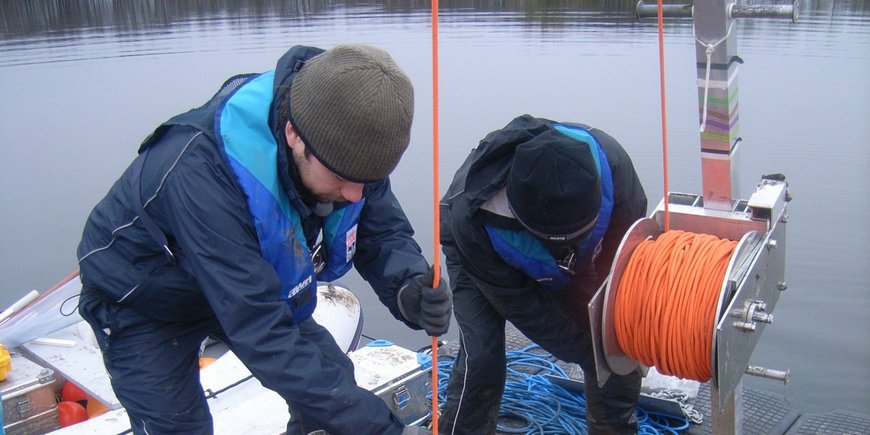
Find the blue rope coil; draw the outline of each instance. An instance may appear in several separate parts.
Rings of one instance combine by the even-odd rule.
[[[506,434],[538,434],[543,435],[586,434],[588,430],[585,418],[586,408],[585,394],[576,393],[550,381],[547,376],[568,378],[567,373],[551,360],[551,355],[542,351],[538,345],[532,344],[519,350],[506,352],[507,366],[507,376],[499,414],[498,432]],[[663,434],[677,434],[689,428],[689,420],[683,416],[668,415],[644,409],[638,406],[635,411],[639,426],[639,435]],[[442,407],[446,402],[446,392],[450,374],[455,360],[454,356],[439,356],[438,369],[438,400]]]

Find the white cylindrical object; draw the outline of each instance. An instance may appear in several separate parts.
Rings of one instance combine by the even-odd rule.
[[[34,300],[39,296],[39,292],[35,290],[31,290],[30,292],[20,299],[14,303],[0,314],[0,323],[4,322],[8,318],[16,312]]]

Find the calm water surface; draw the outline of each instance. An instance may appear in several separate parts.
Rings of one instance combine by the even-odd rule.
[[[394,187],[416,229],[426,256],[432,259],[432,115],[431,32],[428,2],[308,2],[206,0],[197,2],[29,1],[0,1],[0,309],[32,289],[45,290],[77,267],[75,251],[86,215],[132,159],[139,141],[168,116],[201,104],[231,74],[268,70],[287,48],[298,43],[326,47],[345,42],[365,42],[388,49],[416,84],[416,115],[411,146],[393,176]],[[743,61],[738,82],[742,144],[739,159],[740,196],[746,198],[763,173],[786,173],[792,193],[786,274],[790,287],[777,306],[775,324],[767,328],[751,363],[793,372],[789,386],[747,377],[745,385],[781,393],[802,412],[822,412],[836,408],[866,413],[870,410],[870,243],[870,176],[870,6],[864,1],[804,1],[798,24],[782,21],[739,22],[735,28]],[[653,206],[662,196],[657,36],[654,23],[635,23],[632,1],[443,2],[440,14],[440,193],[469,150],[485,135],[523,112],[554,119],[584,122],[606,130],[622,142],[632,156]],[[671,191],[700,192],[695,56],[691,25],[685,21],[666,24],[666,64]],[[395,321],[356,274],[344,280],[364,302],[366,335],[393,340],[412,349],[428,345],[429,339]],[[456,340],[455,326],[446,339]]]

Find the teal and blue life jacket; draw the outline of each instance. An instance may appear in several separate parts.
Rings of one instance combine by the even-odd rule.
[[[562,270],[554,257],[542,241],[526,230],[516,230],[489,225],[485,225],[494,249],[507,264],[522,271],[546,289],[557,290],[565,288],[571,280],[571,274]],[[604,151],[598,140],[585,128],[578,125],[565,123],[553,125],[555,129],[565,135],[578,141],[578,145],[590,146],[600,177],[602,198],[597,223],[590,233],[575,244],[576,261],[574,267],[579,269],[590,265],[601,251],[601,244],[608,227],[613,207],[613,184],[611,171]],[[497,195],[492,201],[506,201],[505,195]]]
[[[262,255],[278,273],[281,283],[281,296],[290,306],[294,319],[298,322],[310,317],[316,305],[317,280],[331,281],[341,277],[350,269],[356,248],[356,228],[365,199],[335,210],[323,220],[323,242],[326,249],[326,267],[316,275],[299,213],[292,206],[279,180],[276,141],[269,127],[268,119],[273,93],[274,70],[250,77],[227,98],[215,115],[215,136],[225,150],[237,179],[244,192],[258,237]]]

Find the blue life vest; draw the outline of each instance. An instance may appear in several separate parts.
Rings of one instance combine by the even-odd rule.
[[[485,225],[494,249],[507,264],[522,271],[546,289],[557,290],[565,288],[571,280],[571,275],[560,269],[556,260],[542,241],[526,230],[515,230]],[[613,186],[611,170],[604,151],[599,142],[586,128],[572,124],[555,124],[554,128],[561,133],[590,147],[600,176],[602,198],[597,222],[592,231],[575,245],[576,266],[577,270],[592,264],[601,250],[601,244],[608,227],[613,206]]]
[[[311,316],[316,305],[317,278],[328,281],[336,279],[349,270],[356,247],[356,229],[364,199],[336,210],[323,220],[323,243],[326,247],[327,267],[316,276],[299,214],[291,205],[279,178],[277,159],[277,144],[268,124],[268,119],[273,93],[274,70],[250,78],[226,99],[215,115],[215,135],[224,148],[237,179],[244,192],[258,237],[262,256],[273,266],[281,281],[281,296],[290,306],[295,321],[299,322]]]

